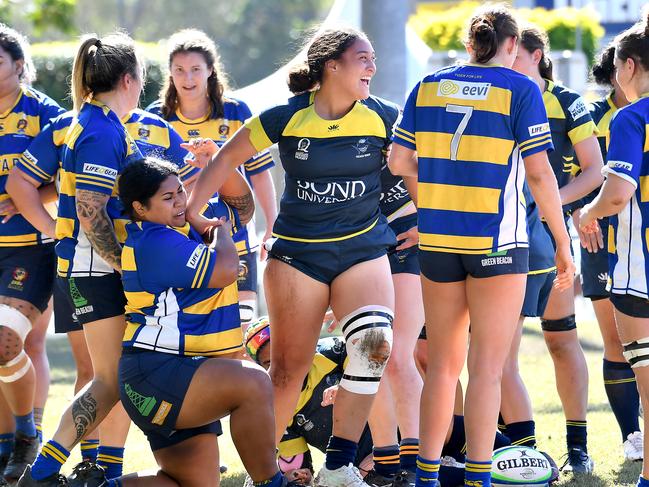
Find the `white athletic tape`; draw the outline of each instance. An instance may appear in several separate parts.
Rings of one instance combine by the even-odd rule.
[[[648,337],[635,341],[623,344],[623,354],[626,360],[628,361],[632,368],[636,368],[640,367],[649,366],[649,337]]]
[[[30,321],[26,316],[16,309],[4,304],[0,304],[0,326],[4,326],[16,332],[20,337],[22,342],[24,342],[26,337],[33,327]]]
[[[19,355],[4,365],[0,366],[0,381],[7,383],[11,383],[16,381],[23,377],[29,370],[31,366],[31,362],[27,354],[22,350]],[[5,369],[11,368],[19,363],[24,360],[25,364],[15,372],[9,375],[2,375]]]
[[[240,300],[239,304],[240,323],[246,328],[257,318],[257,307],[256,300]]]
[[[340,386],[351,392],[359,394],[376,394],[382,374],[387,363],[387,359],[391,350],[393,335],[391,325],[393,318],[393,312],[388,308],[381,306],[365,306],[344,317],[340,322],[345,339],[348,361],[344,371]]]

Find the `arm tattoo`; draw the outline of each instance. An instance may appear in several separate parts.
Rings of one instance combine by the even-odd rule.
[[[112,222],[107,213],[106,206],[109,199],[109,195],[87,190],[77,190],[76,195],[76,210],[81,226],[94,250],[110,265],[117,270],[121,270],[121,246],[118,242]]]
[[[88,391],[75,399],[72,405],[72,417],[76,432],[76,443],[80,440],[88,433],[92,431],[95,427],[95,422],[97,418],[97,402]]]
[[[238,210],[242,226],[243,225],[247,224],[252,218],[255,208],[254,199],[252,193],[248,192],[247,194],[240,196],[231,196],[221,195],[222,200],[234,208]]]

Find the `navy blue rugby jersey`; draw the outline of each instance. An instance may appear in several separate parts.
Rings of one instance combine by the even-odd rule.
[[[326,242],[343,240],[364,233],[374,227],[382,216],[379,207],[381,192],[381,171],[384,161],[384,151],[390,143],[392,127],[398,116],[399,110],[395,105],[373,96],[357,102],[344,117],[334,120],[323,120],[314,109],[314,91],[292,97],[286,104],[272,108],[249,120],[245,125],[250,131],[250,141],[258,152],[278,142],[281,162],[285,171],[285,189],[281,199],[279,214],[274,226],[273,235],[283,239],[302,242]]]
[[[402,177],[393,175],[390,171],[385,161],[381,171],[381,187],[380,210],[389,222],[395,221],[402,216],[411,213],[411,209],[414,209],[414,204],[406,187]]]
[[[0,201],[10,199],[5,189],[7,178],[12,169],[19,161],[23,153],[34,139],[50,121],[64,111],[56,102],[47,96],[29,87],[22,86],[13,106],[0,115],[0,156],[2,160],[2,165],[0,171]],[[21,214],[13,216],[6,224],[0,225],[0,247],[21,247],[54,242],[51,238],[44,236],[25,219]]]
[[[538,209],[535,201],[526,182],[523,187],[523,194],[526,205],[526,218],[528,231],[529,247],[529,275],[547,273],[556,269],[554,257],[555,257],[555,250],[550,236],[540,219]]]
[[[564,186],[571,180],[571,173],[575,157],[574,145],[592,136],[597,134],[597,129],[586,104],[580,95],[572,90],[546,79],[546,89],[543,93],[543,100],[549,121],[554,151],[550,152],[548,156],[557,180],[559,189]]]

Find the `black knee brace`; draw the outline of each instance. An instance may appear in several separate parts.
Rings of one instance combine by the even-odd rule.
[[[560,319],[552,320],[541,319],[541,326],[543,331],[550,332],[557,332],[568,331],[576,329],[576,323],[574,314],[565,317]]]

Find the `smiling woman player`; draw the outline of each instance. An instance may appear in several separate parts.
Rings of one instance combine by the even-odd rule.
[[[274,107],[253,118],[228,141],[203,172],[192,193],[187,210],[189,221],[200,230],[209,224],[199,213],[205,203],[231,172],[261,150],[278,142],[286,185],[272,237],[267,243],[269,258],[264,280],[273,336],[270,373],[274,385],[277,441],[281,438],[293,414],[303,381],[311,365],[325,311],[330,304],[341,325],[349,359],[334,408],[334,424],[324,465],[315,482],[322,487],[367,486],[352,463],[391,348],[394,293],[386,249],[395,243],[395,238],[379,208],[381,188],[380,173],[398,110],[395,106],[370,95],[369,83],[376,70],[373,48],[364,33],[351,29],[321,31],[309,44],[306,62],[291,70],[288,87],[296,94],[285,105]]]

